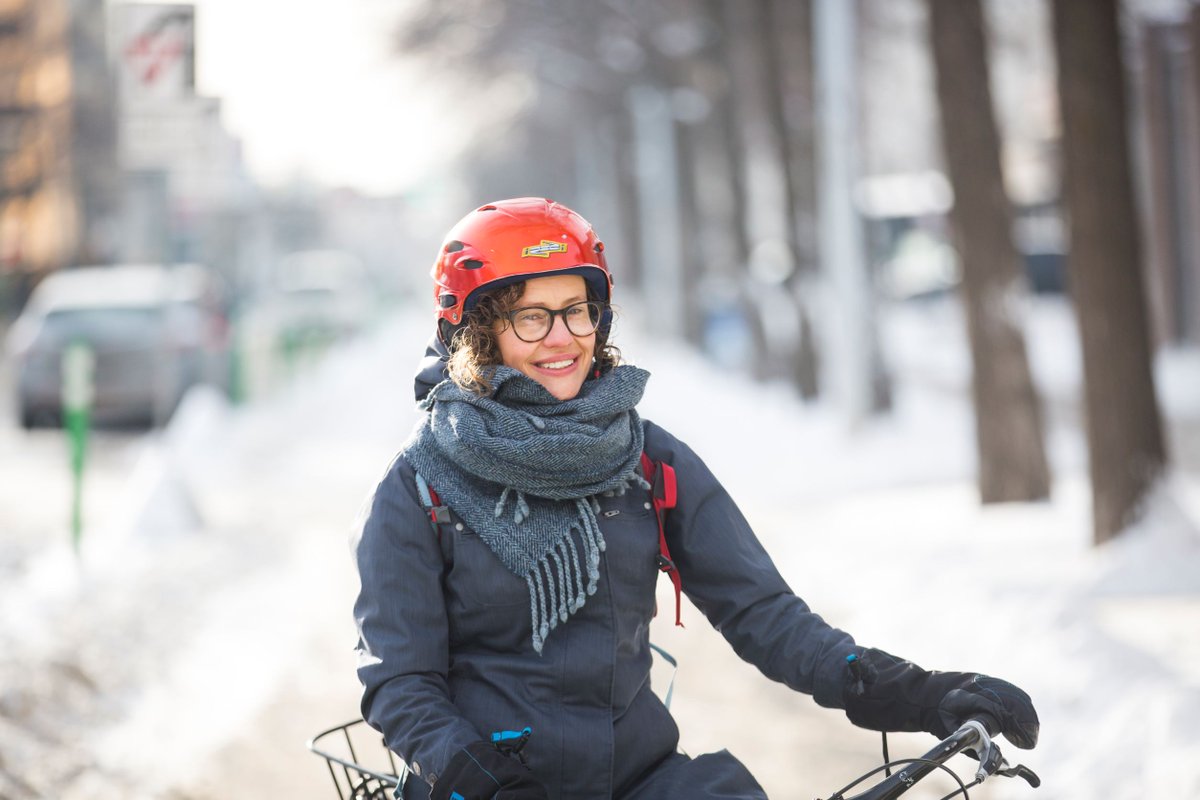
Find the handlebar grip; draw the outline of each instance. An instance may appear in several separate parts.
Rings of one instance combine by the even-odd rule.
[[[979,722],[987,732],[990,737],[994,737],[1000,734],[1002,730],[1000,723],[994,716],[983,712],[977,712],[972,715],[971,719]]]

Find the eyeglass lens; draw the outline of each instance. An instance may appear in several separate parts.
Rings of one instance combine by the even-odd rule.
[[[518,309],[510,314],[515,334],[523,341],[534,342],[544,339],[552,328],[554,317],[562,316],[569,332],[575,336],[588,336],[597,329],[603,309],[603,304],[595,301],[585,301],[555,311],[541,307],[531,307]]]

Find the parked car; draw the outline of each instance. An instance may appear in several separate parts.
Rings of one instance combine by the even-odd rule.
[[[98,422],[156,424],[165,422],[188,388],[203,381],[227,389],[229,368],[230,340],[223,283],[214,271],[198,264],[171,265],[130,265],[74,268],[51,274],[38,285],[9,333],[8,349],[14,363],[17,415],[24,428],[62,420],[62,359],[65,349],[74,342],[86,343],[94,355],[92,416]]]

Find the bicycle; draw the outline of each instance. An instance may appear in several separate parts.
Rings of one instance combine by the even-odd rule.
[[[321,731],[306,743],[308,749],[325,760],[340,800],[391,800],[399,797],[403,786],[409,775],[409,767],[386,747],[380,734],[366,724],[364,720],[359,719]],[[373,753],[372,762],[359,757],[358,752]],[[328,752],[336,748],[338,753]],[[368,743],[372,750],[365,749]],[[379,754],[380,748],[386,756]]]
[[[993,775],[1023,778],[1033,789],[1041,786],[1040,778],[1030,769],[1021,764],[1010,766],[992,738],[1000,727],[994,720],[983,716],[964,722],[959,728],[920,757],[889,760],[886,733],[882,735],[884,764],[855,779],[824,800],[894,800],[904,794],[923,778],[939,769],[949,774],[959,786],[939,800],[949,800],[960,795],[965,800],[969,798],[968,790],[983,783],[985,779]],[[945,762],[963,751],[973,751],[979,762],[973,782],[965,783]],[[882,781],[860,793],[851,795],[845,794],[881,772],[887,773]],[[904,769],[894,773],[890,770],[903,765]]]
[[[943,770],[952,776],[958,786],[939,800],[948,800],[960,796],[965,800],[969,800],[969,790],[993,775],[1024,778],[1032,788],[1040,787],[1040,779],[1033,771],[1021,764],[1009,766],[992,737],[999,727],[988,718],[970,719],[920,757],[889,760],[886,733],[883,737],[883,764],[857,778],[823,800],[895,800],[936,770]],[[340,800],[391,800],[398,798],[409,773],[408,767],[386,748],[380,735],[360,719],[322,731],[307,742],[308,750],[325,759]],[[966,783],[944,762],[968,749],[978,755],[979,765],[973,781]],[[377,753],[375,762],[360,760],[358,753],[372,740],[372,747],[382,748],[387,758]],[[857,794],[846,793],[882,772],[887,773],[881,781]],[[338,747],[338,754],[328,751]]]

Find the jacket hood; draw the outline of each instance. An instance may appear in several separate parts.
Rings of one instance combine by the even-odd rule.
[[[423,400],[435,386],[448,378],[447,366],[449,355],[448,350],[435,334],[431,339],[422,358],[419,363],[414,384],[415,399],[418,403]]]

